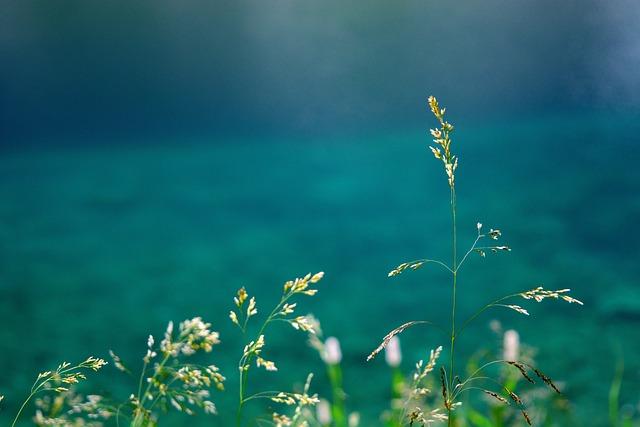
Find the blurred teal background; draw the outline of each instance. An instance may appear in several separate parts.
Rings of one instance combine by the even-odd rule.
[[[539,348],[537,360],[550,376],[564,383],[574,416],[567,425],[607,426],[607,395],[617,359],[624,358],[626,367],[621,402],[637,412],[640,381],[639,187],[640,183],[640,4],[632,0],[439,2],[433,1],[129,1],[0,1],[0,366],[0,394],[6,395],[0,419],[5,424],[38,372],[64,361],[115,351],[128,361],[141,360],[148,333],[161,334],[168,321],[199,315],[213,322],[224,342],[210,356],[233,379],[242,342],[226,317],[236,289],[243,285],[257,295],[259,307],[274,305],[284,280],[319,270],[327,272],[318,296],[301,305],[321,319],[325,335],[336,335],[342,343],[348,408],[361,412],[365,426],[378,425],[378,414],[387,407],[390,374],[383,361],[363,362],[385,332],[410,319],[447,319],[450,287],[441,272],[426,268],[391,280],[385,274],[400,262],[426,256],[449,257],[448,189],[440,166],[429,153],[427,95],[437,95],[457,127],[454,144],[462,160],[457,178],[461,248],[473,241],[476,221],[501,229],[513,253],[470,261],[460,283],[460,311],[466,314],[493,297],[543,284],[549,288],[570,288],[586,305],[542,304],[531,306],[531,319],[497,311],[480,318],[459,349],[468,356],[478,347],[497,344],[487,325],[492,318],[520,331],[522,341]],[[281,368],[277,374],[257,376],[258,386],[289,389],[315,370],[317,391],[328,391],[321,363],[298,332],[275,328],[268,352]],[[230,381],[228,393],[215,396],[221,415],[188,419],[172,416],[165,425],[231,425],[236,384]],[[416,329],[403,335],[405,369],[443,341],[428,330]],[[125,399],[136,382],[108,367],[107,374],[92,376],[90,390]]]

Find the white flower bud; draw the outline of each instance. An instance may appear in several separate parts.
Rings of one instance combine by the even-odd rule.
[[[330,425],[332,421],[331,408],[329,403],[326,399],[321,399],[316,406],[316,413],[318,422],[323,425]]]
[[[385,349],[385,358],[386,362],[389,366],[394,368],[399,366],[402,360],[402,356],[399,337],[393,336],[389,341]]]
[[[333,337],[329,337],[326,341],[324,346],[323,359],[325,363],[332,365],[338,364],[341,362],[342,356],[340,344],[337,338]]]
[[[511,361],[518,361],[519,357],[520,338],[518,332],[514,330],[508,330],[504,332],[503,343],[503,356],[504,360]]]
[[[349,413],[348,422],[348,426],[351,427],[358,427],[360,423],[360,415],[358,412],[354,412],[350,414]]]

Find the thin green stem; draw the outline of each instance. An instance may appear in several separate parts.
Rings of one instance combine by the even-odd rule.
[[[489,380],[495,383],[503,390],[507,392],[510,396],[512,392],[507,388],[505,386],[501,384],[497,381],[491,378],[486,377],[482,379],[484,379]],[[468,387],[464,389],[460,390],[460,393],[465,392],[463,391],[478,390],[486,393],[489,390],[479,387],[474,386],[472,387]],[[506,406],[510,404],[507,402],[503,402]]]
[[[619,425],[619,396],[623,378],[624,372],[624,362],[621,357],[616,364],[615,374],[609,390],[608,400],[609,406],[609,419],[612,427]]]
[[[472,381],[481,380],[488,380],[496,382],[495,380],[489,377],[483,376],[479,377],[476,377],[467,379],[464,383],[461,383],[456,386],[457,389],[454,394],[454,398],[456,398],[463,392],[470,389],[469,388],[469,387],[466,388],[462,387]]]
[[[154,375],[146,388],[144,393],[141,397],[141,400],[139,400],[141,406],[144,408],[143,403],[152,386],[153,382],[153,378],[160,372],[167,362],[171,355],[172,354],[168,352],[163,359],[156,369],[156,373]]]
[[[140,387],[138,392],[140,397],[138,398],[137,403],[136,414],[132,421],[132,425],[138,426],[137,421],[141,419],[138,417],[144,417],[144,403],[150,391],[153,384],[153,379],[157,374],[161,372],[171,355],[168,351],[160,363],[155,369],[155,373],[150,379],[146,388],[143,394],[140,394]],[[145,361],[145,364],[142,371],[141,375],[141,379],[142,379],[146,369],[148,362]],[[152,407],[154,402],[152,400]],[[138,384],[141,385],[142,381]]]
[[[147,359],[145,357],[143,368],[140,375],[139,379],[138,388],[137,398],[139,402],[141,398],[142,386],[148,363]]]
[[[245,317],[242,327],[241,325],[241,329],[244,335],[245,333],[246,335],[246,330],[249,318],[249,315],[245,313]]]
[[[456,200],[455,187],[451,183],[450,201],[452,225],[452,280],[452,296],[451,319],[451,333],[450,356],[449,391],[453,388],[455,353],[455,349],[456,329],[455,325],[457,294],[457,272],[458,268],[457,261],[457,239],[456,216]],[[452,421],[450,405],[451,402],[445,402],[448,412],[448,425],[452,427]]]
[[[475,377],[467,379],[465,382],[460,384],[458,389],[456,393],[456,396],[465,391],[474,388],[472,387],[468,387],[464,388],[463,385],[467,384],[472,381],[489,381],[494,383],[502,388],[506,391],[509,392],[509,390],[502,384],[494,378],[489,377],[485,376],[478,376],[480,377]]]
[[[149,407],[148,411],[151,411],[157,402],[163,397],[165,397],[161,394],[159,394],[151,403],[151,404]],[[173,379],[166,384],[167,388],[167,390],[170,390],[170,386],[179,378],[175,377]],[[169,396],[171,395],[169,392]],[[174,395],[177,393],[173,393]]]
[[[433,263],[437,264],[441,266],[451,273],[453,273],[453,271],[447,264],[443,262],[438,260],[428,259],[416,259],[418,260],[414,260],[405,262],[407,264],[412,264],[421,262],[422,263]]]
[[[467,319],[465,321],[460,329],[459,328],[458,335],[459,335],[463,332],[468,325],[486,310],[494,306],[499,306],[501,302],[514,297],[520,295],[520,292],[515,294],[511,294],[500,298],[484,306],[479,310]]]
[[[471,247],[465,254],[455,270],[457,273],[461,267],[464,263],[467,258],[476,248],[476,246],[479,240],[485,236],[486,235],[480,234],[479,233]]]
[[[279,391],[262,391],[246,397],[244,398],[244,402],[250,401],[250,400],[262,398],[270,398],[274,397],[280,393]]]
[[[122,406],[124,405],[124,403],[117,406],[115,417],[116,419],[116,427],[120,427],[120,418],[121,414],[120,414]]]
[[[28,403],[38,392],[42,391],[42,388],[52,376],[47,377],[39,384],[35,386],[38,382],[38,379],[34,384],[34,389],[33,386],[31,392],[25,401],[24,401],[15,417],[10,427],[14,427],[23,411]]]
[[[38,384],[38,382],[43,378],[40,378],[40,375],[34,382],[30,390],[30,392],[33,392],[35,388]],[[46,376],[48,376],[52,375],[50,374],[48,375]]]
[[[500,363],[507,363],[510,361],[504,360],[493,360],[493,361],[485,363],[474,371],[466,380],[462,382],[459,386],[462,387],[467,383],[475,378],[479,378],[475,376],[484,369],[492,365]]]
[[[457,275],[455,272],[453,275],[452,307],[451,324],[451,343],[450,366],[450,370],[449,375],[450,379],[453,378],[454,358],[454,354],[456,334],[455,323],[456,302],[457,298],[456,299],[457,283]]]
[[[35,393],[36,392],[31,392],[31,393],[23,403],[20,408],[14,419],[12,425],[11,423],[11,427],[14,427],[22,412],[28,403]]]
[[[240,372],[239,381],[239,399],[236,417],[236,423],[237,427],[241,427],[242,423],[242,410],[244,403],[248,400],[244,396],[248,381],[248,370],[245,368],[251,363],[252,359],[255,354],[252,352],[241,357],[238,367]],[[257,335],[258,339],[263,334],[268,324],[272,322],[283,305],[294,293],[289,292],[284,295],[276,306],[269,315],[261,327]],[[246,321],[245,326],[246,328]]]

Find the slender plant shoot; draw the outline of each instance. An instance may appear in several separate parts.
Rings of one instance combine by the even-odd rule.
[[[459,275],[469,256],[476,254],[483,258],[488,254],[502,252],[510,252],[511,248],[498,242],[503,233],[498,229],[491,228],[487,231],[479,221],[476,226],[477,233],[474,241],[460,258],[458,254],[457,224],[456,173],[459,162],[458,156],[453,154],[451,136],[455,127],[445,119],[446,109],[441,107],[435,97],[429,96],[428,101],[429,108],[437,120],[438,126],[430,131],[434,145],[429,147],[434,157],[442,162],[450,193],[449,201],[451,220],[451,258],[450,263],[435,259],[425,258],[402,263],[388,273],[388,277],[394,277],[410,270],[417,270],[426,265],[433,265],[444,269],[451,277],[450,327],[446,332],[448,339],[449,360],[448,365],[439,368],[441,389],[442,405],[433,409],[427,409],[425,403],[419,400],[427,394],[422,384],[427,375],[435,369],[442,347],[432,350],[426,366],[423,361],[417,363],[412,390],[405,403],[406,421],[411,425],[426,425],[446,420],[449,426],[455,426],[454,411],[463,404],[459,399],[462,393],[473,391],[479,391],[506,405],[515,405],[520,411],[525,421],[530,425],[532,421],[521,398],[498,380],[488,376],[485,371],[494,365],[505,365],[516,370],[529,382],[534,382],[534,376],[556,392],[561,392],[550,378],[535,367],[523,362],[514,360],[494,360],[479,367],[476,371],[462,381],[462,373],[457,372],[456,345],[462,333],[469,324],[488,309],[496,307],[509,309],[524,315],[529,315],[529,311],[512,301],[517,298],[538,302],[548,299],[562,300],[566,302],[582,305],[582,302],[568,295],[570,289],[547,290],[540,286],[532,289],[511,294],[484,305],[462,322],[458,322],[457,302],[459,295],[458,289]],[[366,359],[371,360],[386,347],[393,338],[407,329],[418,324],[436,325],[428,320],[408,321],[386,335],[379,346]]]

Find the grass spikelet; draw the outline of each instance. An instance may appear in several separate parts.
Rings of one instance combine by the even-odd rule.
[[[556,392],[556,393],[561,394],[560,390],[558,389],[551,379],[538,369],[534,367],[530,367],[538,377],[546,384]]]
[[[506,307],[511,309],[521,314],[529,316],[530,315],[528,311],[520,306],[516,305],[505,305]]]
[[[532,299],[537,302],[541,302],[545,299],[549,298],[554,299],[561,299],[569,303],[573,304],[584,305],[582,301],[576,299],[566,294],[571,291],[569,289],[565,289],[550,291],[551,290],[546,290],[541,286],[536,288],[522,293],[519,295],[525,299]]]
[[[410,321],[396,328],[387,334],[383,339],[380,345],[368,356],[366,360],[369,361],[375,358],[381,351],[385,349],[393,337],[403,332],[407,329],[415,325],[420,324],[428,324],[431,322],[423,321]]]
[[[399,265],[388,273],[388,277],[392,277],[396,276],[400,274],[407,269],[417,270],[418,269],[423,266],[425,262],[423,261],[416,261],[412,262],[406,262]]]
[[[505,404],[509,405],[509,401],[503,397],[494,392],[489,390],[483,389],[482,391],[488,395],[501,402]]]
[[[417,270],[421,268],[424,264],[431,263],[436,264],[448,271],[452,273],[452,269],[448,265],[441,261],[432,259],[419,259],[414,261],[403,262],[388,273],[388,277],[394,277],[399,275],[407,270]]]
[[[508,364],[513,366],[517,368],[525,379],[532,384],[535,384],[535,382],[528,374],[526,369],[524,365],[518,362],[511,361],[507,361]]]
[[[527,412],[523,409],[521,407],[521,412],[524,418],[528,425],[532,425],[532,423],[530,417]]]
[[[451,410],[451,406],[448,398],[448,394],[446,382],[446,372],[444,367],[440,367],[440,378],[441,382],[442,394],[444,402],[444,405],[447,410]]]
[[[520,406],[523,406],[523,402],[519,396],[517,394],[510,390],[506,388],[505,389],[513,402]]]
[[[413,379],[416,384],[420,383],[429,373],[433,371],[436,365],[437,361],[440,356],[442,349],[442,345],[434,350],[430,350],[430,357],[428,363],[423,367],[423,362],[421,359],[416,365],[416,371]]]

